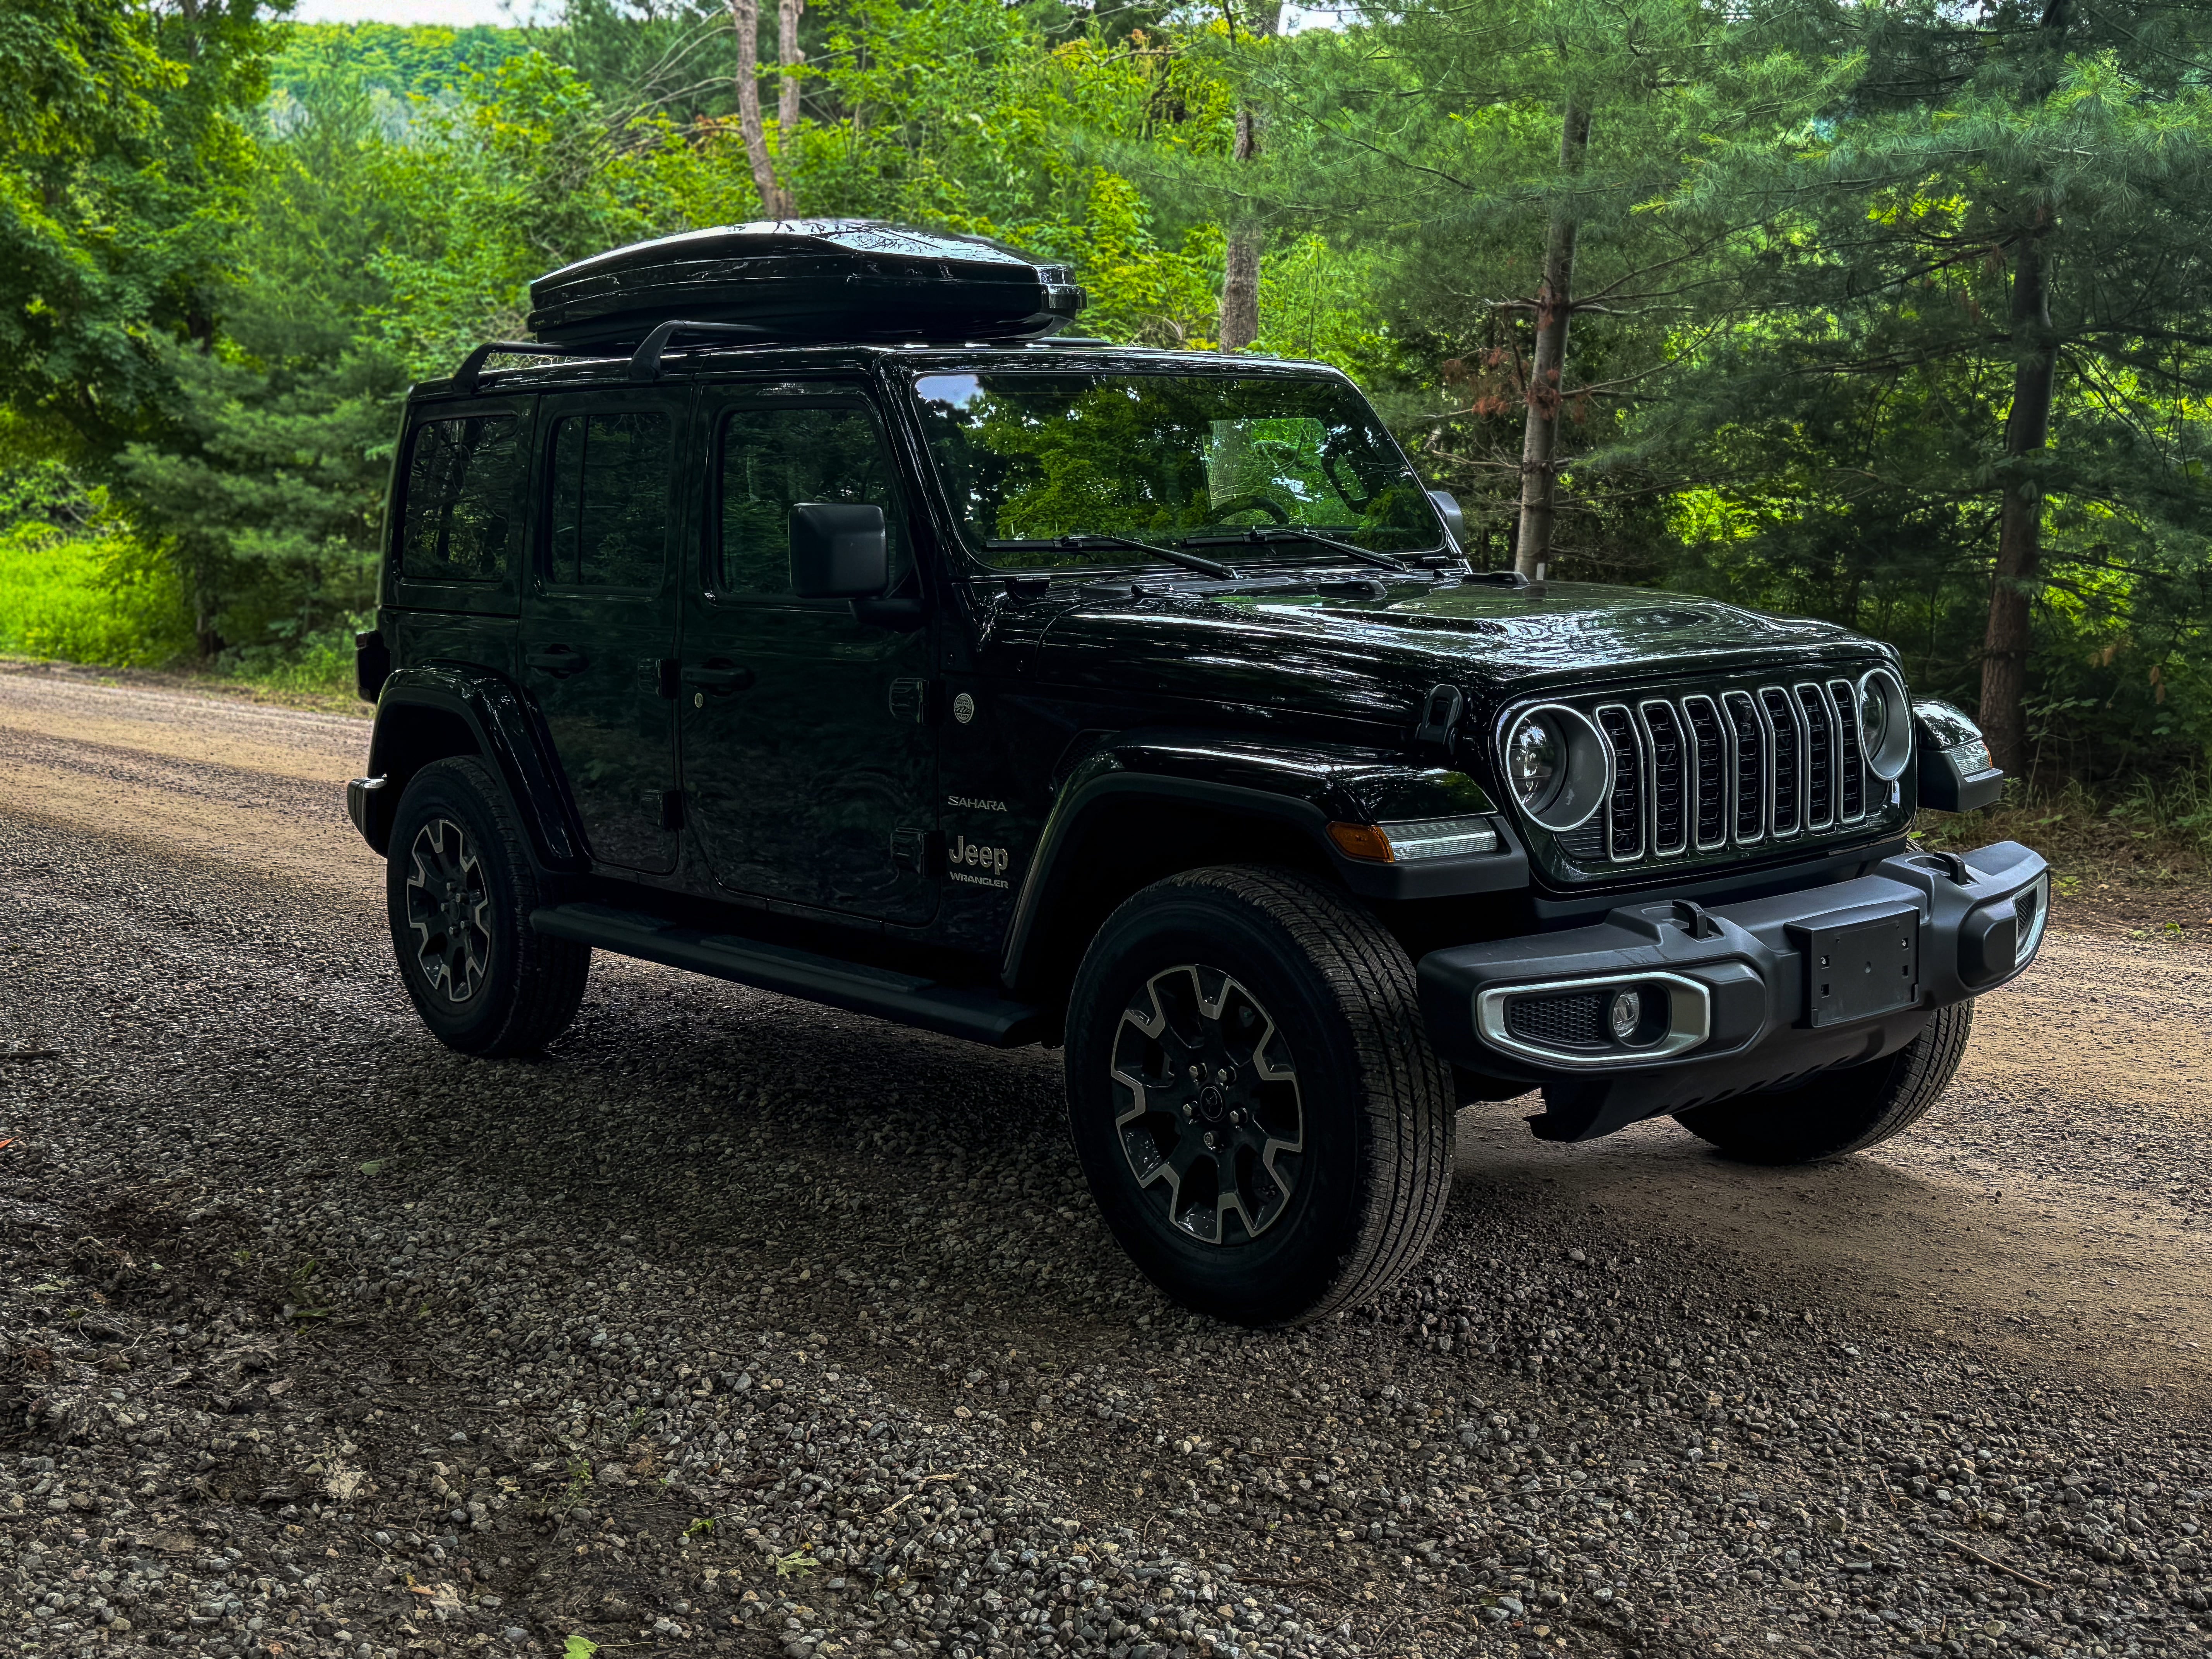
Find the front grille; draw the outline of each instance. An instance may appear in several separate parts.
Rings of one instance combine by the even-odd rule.
[[[1515,999],[1507,1004],[1505,1024],[1510,1034],[1522,1042],[1546,1047],[1605,1047],[1605,1037],[1602,1027],[1604,994],[1592,992]]]
[[[1583,868],[1699,858],[1814,836],[1839,836],[1868,824],[1873,804],[1887,799],[1887,787],[1869,773],[1860,732],[1855,678],[1699,688],[1625,701],[1575,700],[1612,745],[1613,769],[1606,799],[1589,822],[1553,840],[1559,855]]]

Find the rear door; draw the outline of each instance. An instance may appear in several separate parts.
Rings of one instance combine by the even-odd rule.
[[[676,590],[670,568],[683,511],[679,461],[686,398],[679,393],[608,392],[545,398],[539,417],[536,562],[521,635],[523,677],[543,712],[594,862],[643,873],[667,873],[675,868],[678,823],[672,714]]]
[[[894,592],[915,583],[909,531],[880,419],[859,385],[784,382],[770,386],[711,390],[698,422],[708,446],[701,568],[686,580],[680,723],[684,792],[718,884],[738,892],[911,925],[930,919],[938,890],[926,866],[926,834],[934,829],[934,743],[925,717],[929,634],[862,623],[848,601],[800,599],[792,591],[788,550],[790,508],[800,501],[872,503],[883,507],[890,539]]]

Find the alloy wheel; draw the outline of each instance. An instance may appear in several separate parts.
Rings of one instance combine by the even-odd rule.
[[[483,869],[466,830],[449,818],[437,817],[426,822],[417,832],[410,849],[411,872],[406,881],[406,915],[416,941],[416,967],[430,989],[454,1006],[466,1003],[477,993],[488,971],[491,949],[491,897]]]
[[[1116,1030],[1109,1070],[1115,1090],[1117,1136],[1136,1182],[1177,1231],[1202,1243],[1234,1244],[1262,1234],[1283,1215],[1296,1191],[1304,1152],[1302,1100],[1288,1044],[1261,1001],[1232,975],[1200,964],[1186,963],[1152,975],[1126,1010]]]

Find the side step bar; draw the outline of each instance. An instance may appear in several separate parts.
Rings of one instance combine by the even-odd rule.
[[[1039,1040],[1043,1024],[1040,1010],[981,989],[953,986],[728,934],[706,934],[648,915],[594,904],[573,903],[536,909],[529,919],[535,931],[556,938],[996,1047],[1018,1047]]]

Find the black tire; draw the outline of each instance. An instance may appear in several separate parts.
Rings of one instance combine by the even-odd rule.
[[[424,768],[408,784],[396,812],[387,859],[387,912],[395,954],[409,996],[426,1025],[447,1046],[468,1054],[495,1058],[537,1052],[569,1025],[583,996],[590,968],[591,947],[547,938],[528,927],[528,915],[545,901],[517,817],[500,781],[480,759],[442,759]]]
[[[1419,1261],[1443,1215],[1451,1182],[1455,1109],[1449,1073],[1426,1042],[1412,961],[1372,915],[1313,879],[1287,871],[1227,866],[1181,873],[1139,891],[1112,914],[1087,950],[1071,995],[1066,1053],[1071,1120],[1079,1157],[1109,1228],[1141,1270],[1170,1297],[1200,1312],[1250,1326],[1301,1323],[1377,1295]]]
[[[1905,1047],[1881,1059],[1820,1074],[1790,1090],[1748,1095],[1676,1115],[1676,1121],[1732,1158],[1764,1164],[1796,1164],[1836,1158],[1867,1149],[1904,1131],[1921,1117],[1949,1086],[1964,1053],[1972,1030],[1972,1000],[1936,1009],[1921,1034]]]

